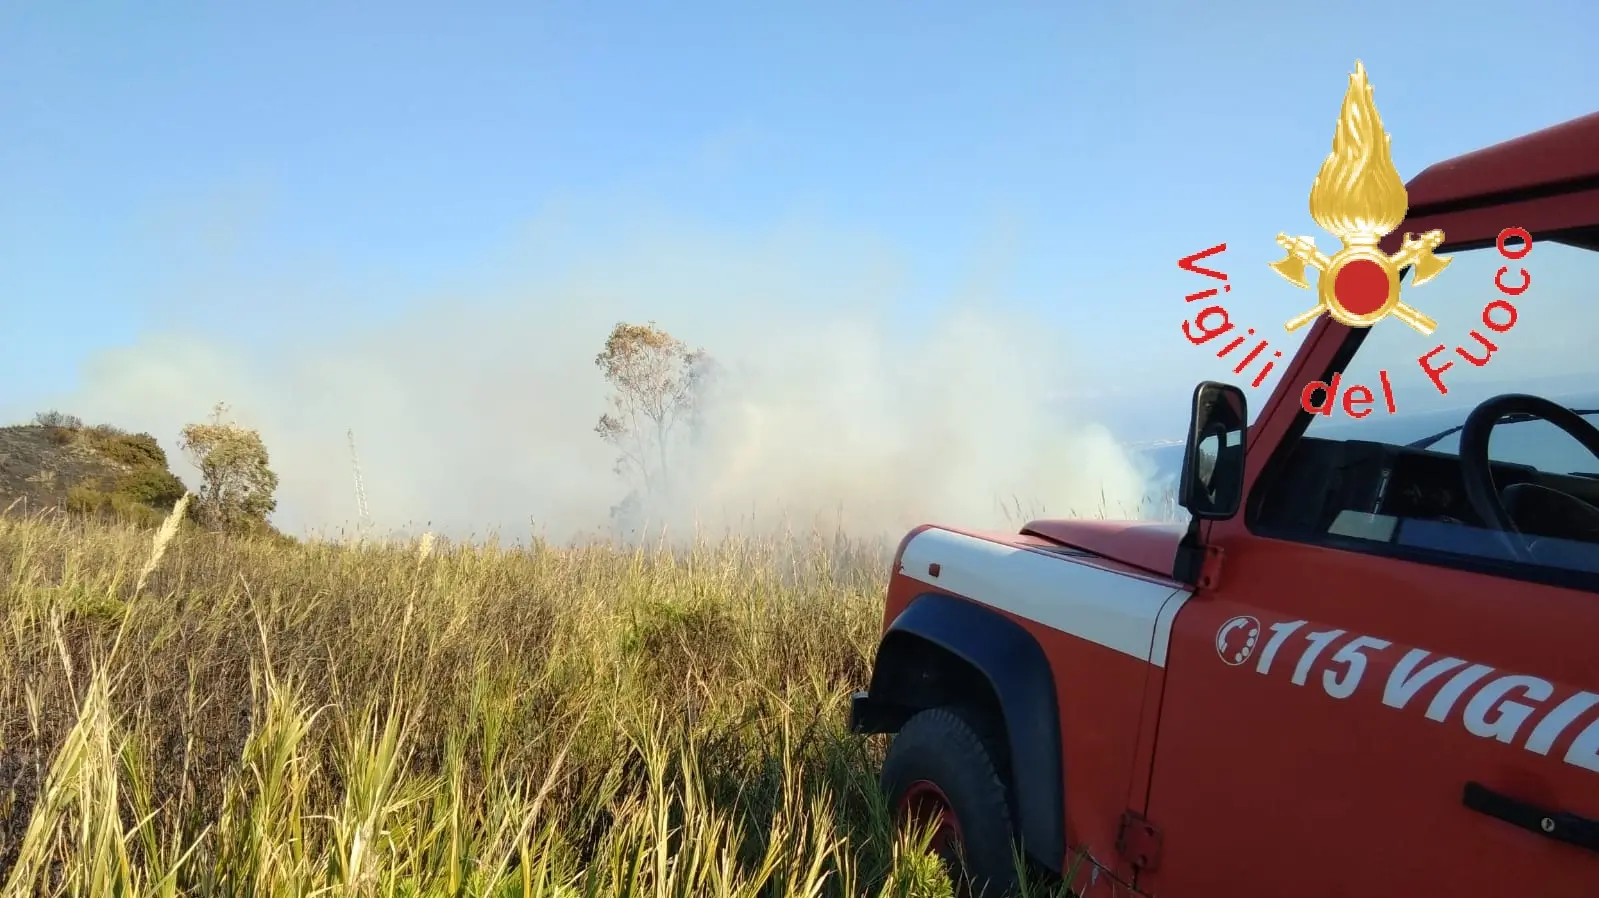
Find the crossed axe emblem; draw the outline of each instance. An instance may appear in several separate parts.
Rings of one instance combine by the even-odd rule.
[[[1434,251],[1444,240],[1443,230],[1433,230],[1420,235],[1406,234],[1399,251],[1390,257],[1373,243],[1346,243],[1330,258],[1319,250],[1312,237],[1291,237],[1280,233],[1275,240],[1288,256],[1270,265],[1280,276],[1301,289],[1310,289],[1304,274],[1307,266],[1318,271],[1316,305],[1285,323],[1290,333],[1315,320],[1323,312],[1349,327],[1368,327],[1391,314],[1426,336],[1435,332],[1436,321],[1400,299],[1400,278],[1404,268],[1413,267],[1412,287],[1426,283],[1442,272],[1453,259],[1434,255]]]

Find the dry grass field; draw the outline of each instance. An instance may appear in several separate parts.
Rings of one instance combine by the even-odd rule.
[[[882,745],[845,732],[847,694],[868,679],[890,547],[813,534],[704,543],[690,550],[481,546],[302,543],[184,532],[174,536],[58,515],[0,518],[0,883],[5,895],[156,896],[897,896],[950,894],[936,863],[909,839],[895,840],[874,786]]]

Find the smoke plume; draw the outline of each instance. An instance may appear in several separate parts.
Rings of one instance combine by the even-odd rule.
[[[560,540],[605,529],[628,489],[612,469],[614,452],[593,431],[607,391],[593,358],[616,321],[651,321],[712,354],[726,372],[725,389],[696,453],[679,459],[674,500],[651,516],[679,532],[735,529],[775,523],[877,534],[935,518],[975,526],[1006,526],[1032,514],[1135,516],[1145,493],[1145,478],[1103,427],[1074,416],[1070,391],[1090,376],[1074,364],[1072,335],[976,286],[936,303],[907,301],[903,274],[891,255],[865,241],[818,240],[792,231],[755,239],[683,233],[635,235],[606,250],[557,258],[551,244],[520,246],[494,276],[462,277],[462,287],[412,298],[382,319],[253,304],[231,328],[168,329],[87,362],[78,391],[57,401],[64,411],[155,434],[174,456],[177,430],[224,399],[240,422],[261,429],[281,479],[276,523],[287,531],[332,533],[355,525],[356,505],[346,430],[355,431],[371,514],[380,531],[431,529],[455,537],[541,534]],[[202,297],[211,320],[228,300],[226,279],[213,279]],[[349,296],[351,308],[382,306],[369,296]],[[324,285],[304,287],[336,305]]]

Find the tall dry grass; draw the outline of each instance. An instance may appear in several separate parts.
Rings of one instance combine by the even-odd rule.
[[[868,680],[889,548],[811,534],[762,541],[732,539],[683,551],[451,545],[428,537],[407,545],[288,544],[196,533],[157,534],[57,517],[0,518],[0,886],[6,896],[48,894],[94,896],[780,896],[949,894],[938,867],[914,840],[894,840],[874,784],[881,746],[845,733],[847,693]]]

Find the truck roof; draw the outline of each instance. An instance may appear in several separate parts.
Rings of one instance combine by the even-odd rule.
[[[1443,250],[1458,251],[1493,245],[1507,221],[1537,234],[1542,239],[1599,252],[1599,227],[1594,224],[1592,210],[1599,194],[1599,111],[1432,165],[1407,182],[1409,209],[1405,222],[1380,244],[1386,252],[1398,251],[1402,234],[1441,228],[1449,233]]]
[[[1435,164],[1416,175],[1407,185],[1411,216],[1420,217],[1464,206],[1476,206],[1499,200],[1506,194],[1522,195],[1575,186],[1570,183],[1599,179],[1599,111]]]

